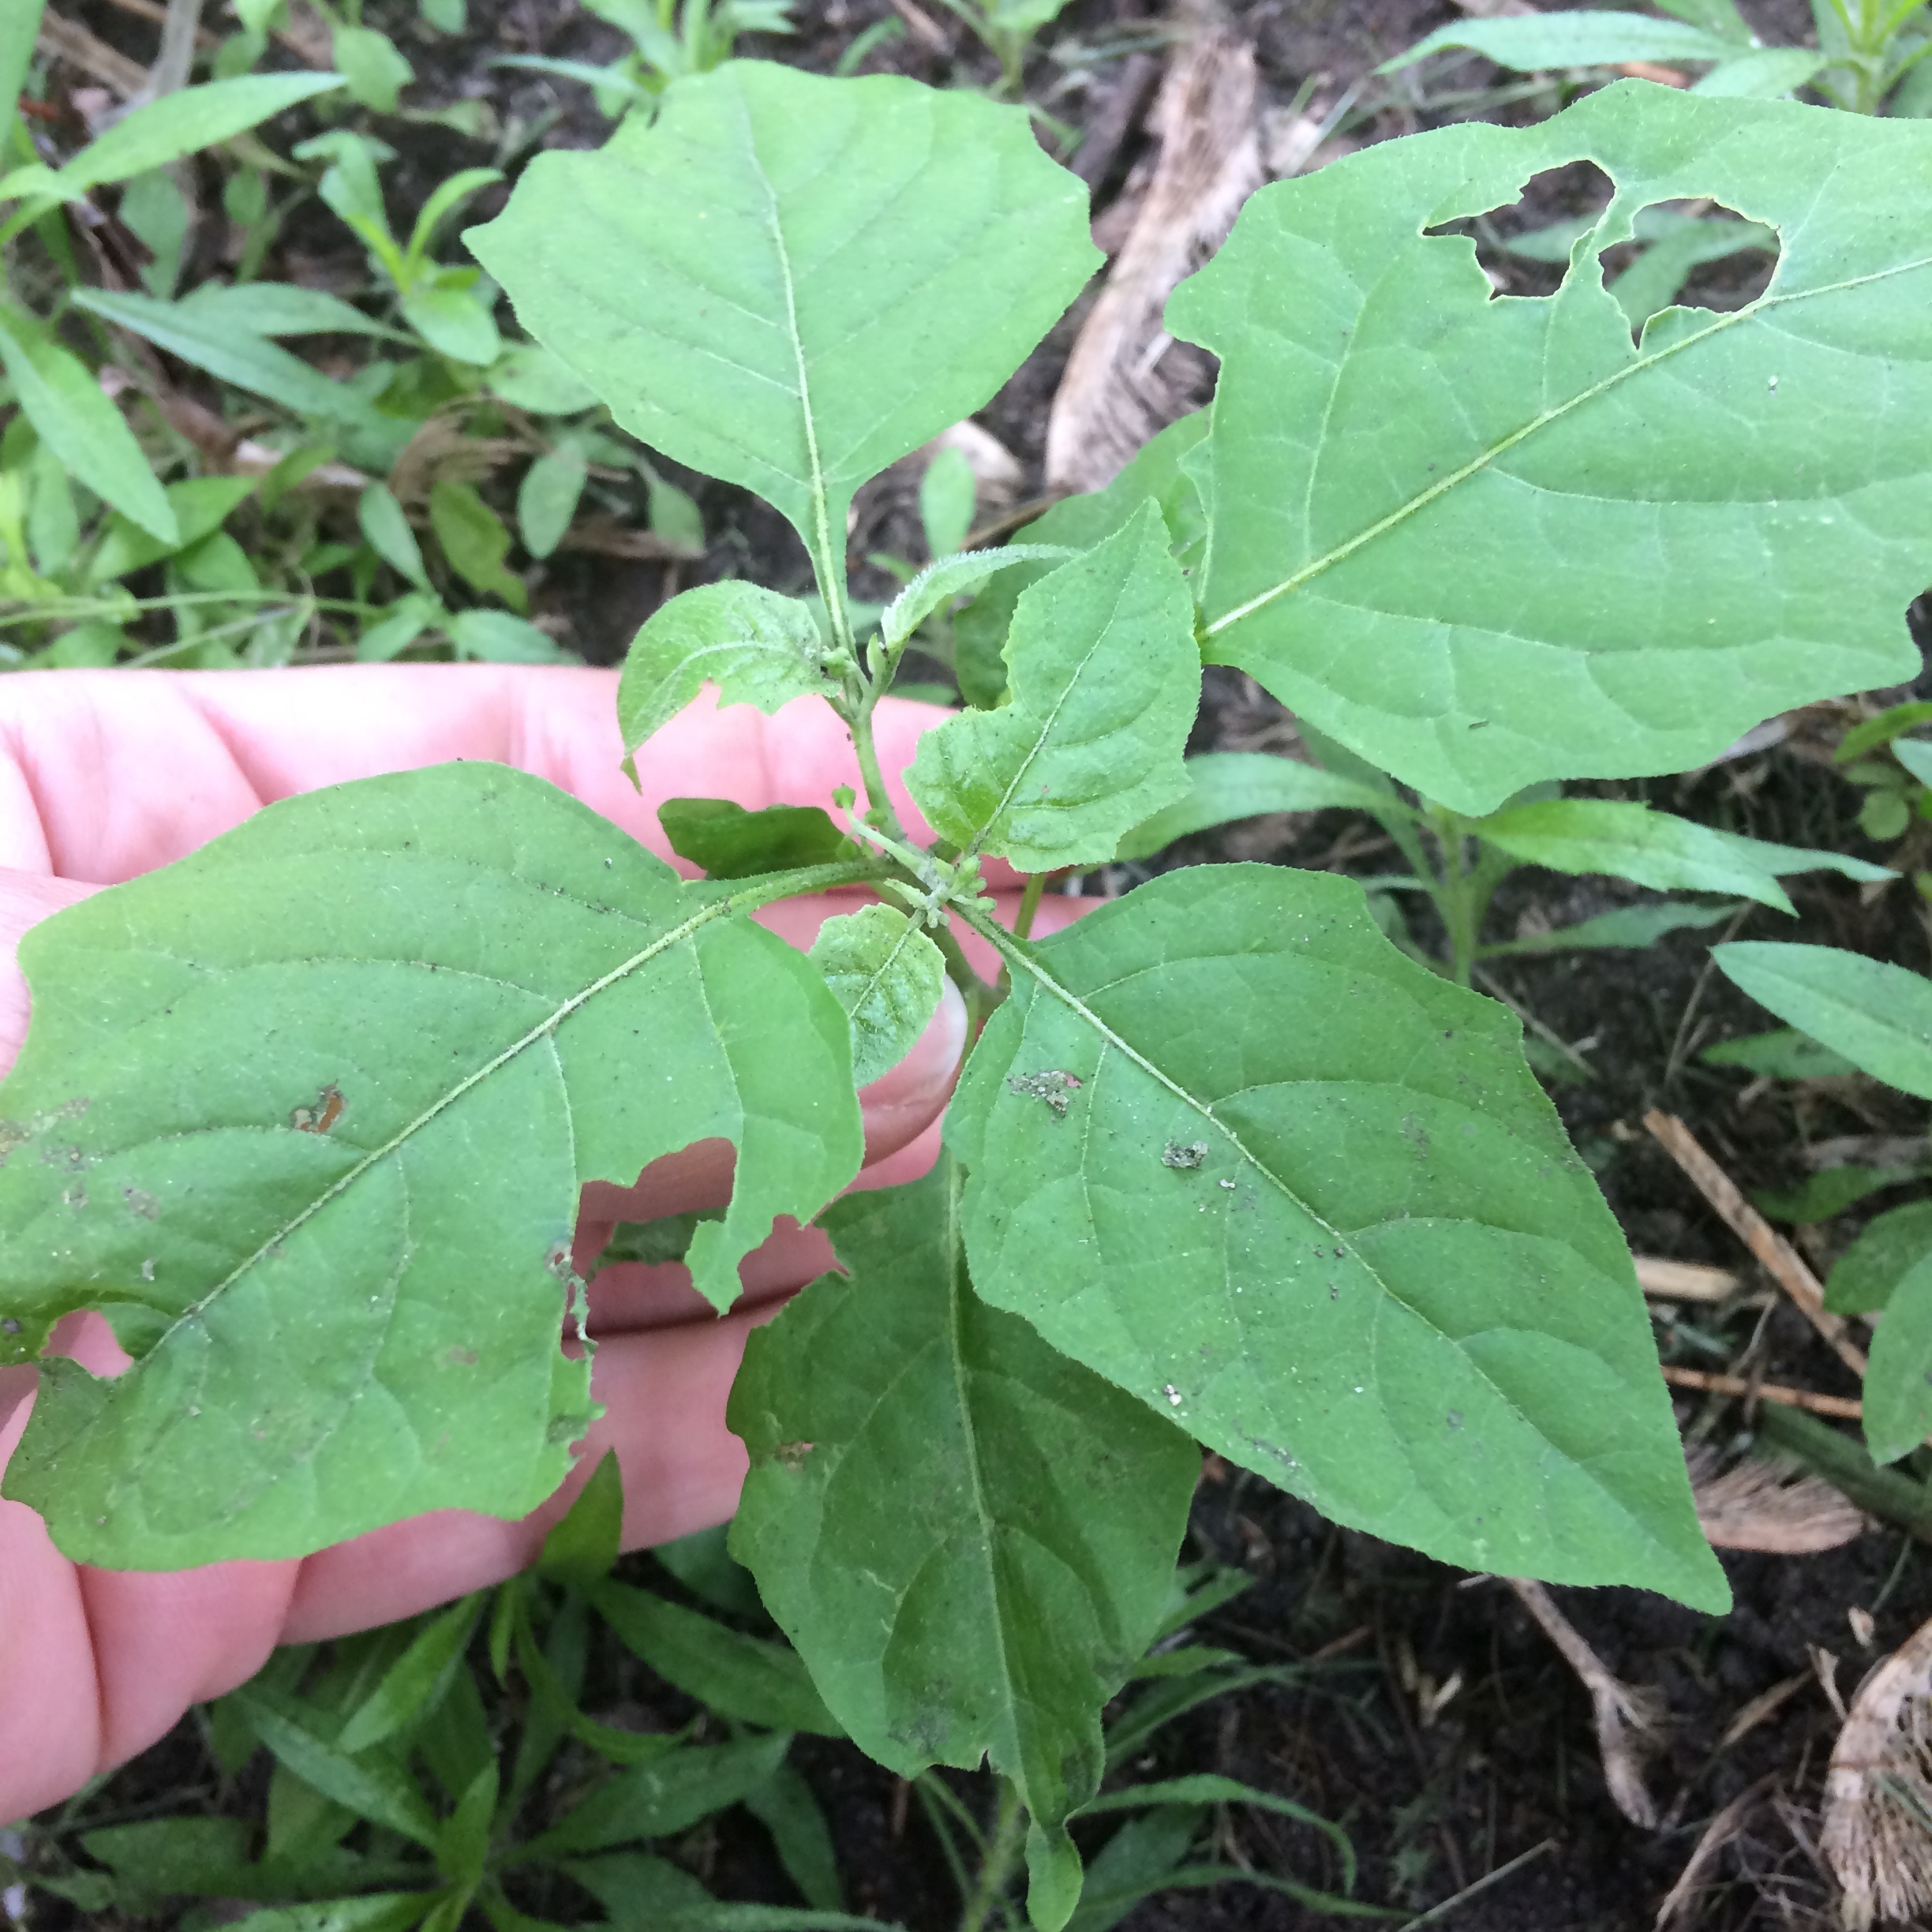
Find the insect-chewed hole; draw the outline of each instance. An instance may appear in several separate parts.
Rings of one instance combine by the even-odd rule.
[[[1653,314],[1671,306],[1696,307],[1721,313],[1742,309],[1763,294],[1777,269],[1780,245],[1777,231],[1708,198],[1654,204],[1638,210],[1632,222],[1632,238],[1601,252],[1606,284],[1624,310],[1634,336],[1640,339],[1644,324]]]
[[[1480,263],[1496,294],[1541,298],[1554,293],[1563,280],[1574,242],[1597,223],[1613,196],[1614,185],[1605,171],[1585,159],[1537,174],[1526,183],[1516,202],[1428,230],[1432,235],[1462,235],[1473,242]]]

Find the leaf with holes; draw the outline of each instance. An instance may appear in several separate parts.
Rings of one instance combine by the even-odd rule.
[[[739,61],[666,88],[655,120],[634,116],[599,152],[541,154],[525,173],[504,214],[465,238],[506,290],[527,331],[564,359],[642,442],[698,470],[757,491],[788,518],[803,537],[823,583],[842,584],[846,510],[858,485],[983,404],[1072,300],[1101,259],[1088,238],[1086,189],[1040,151],[1024,112],[960,92],[939,93],[892,76],[841,81],[760,62]]]
[[[591,1414],[586,1363],[560,1352],[579,1185],[593,1178],[628,1184],[651,1159],[710,1136],[737,1144],[736,1189],[724,1221],[698,1228],[688,1260],[700,1288],[721,1307],[737,1292],[736,1264],[782,1214],[808,1219],[854,1174],[861,1150],[844,1015],[808,961],[739,916],[717,888],[689,886],[605,820],[537,778],[469,762],[340,787],[275,805],[178,864],[84,901],[34,930],[21,949],[36,1005],[31,1039],[1,1093],[0,1273],[7,1360],[32,1361],[54,1321],[70,1309],[102,1309],[135,1365],[110,1381],[52,1360],[5,1492],[43,1511],[68,1555],[117,1567],[170,1568],[234,1556],[294,1557],[405,1515],[450,1506],[515,1517],[554,1489]]]
[[[1096,1791],[1106,1758],[1099,1713],[1157,1631],[1200,1461],[1188,1438],[1043,1343],[1027,1324],[983,1305],[967,1282],[949,1163],[914,1185],[848,1196],[824,1218],[846,1275],[824,1276],[751,1340],[728,1414],[753,1464],[732,1533],[732,1552],[753,1570],[766,1604],[801,1653],[826,1702],[862,1747],[905,1777],[938,1762],[971,1769],[985,1756],[1019,1784],[1034,1819],[1065,1845],[1061,1821]]]
[[[1777,103],[1700,98],[1624,82],[1528,129],[1468,125],[1378,146],[1253,197],[1220,255],[1174,298],[1169,327],[1222,358],[1208,452],[1211,526],[1203,593],[1207,655],[1249,672],[1300,716],[1436,799],[1481,814],[1529,783],[1552,777],[1674,772],[1700,764],[1771,713],[1817,697],[1898,682],[1918,667],[1904,612],[1932,575],[1932,472],[1923,459],[1923,425],[1932,414],[1932,204],[1903,187],[1932,170],[1932,126]],[[1732,312],[1668,308],[1634,342],[1598,260],[1649,205],[1698,196],[1777,230],[1782,253],[1765,293]],[[1467,239],[1429,231],[1512,202],[1531,175],[1588,159],[1610,175],[1617,193],[1548,299],[1496,298]]]
[[[1518,1025],[1507,1011],[1406,960],[1375,929],[1351,881],[1247,865],[1170,872],[1035,948],[1006,942],[1014,989],[969,1058],[945,1130],[968,1172],[964,1234],[979,1293],[1225,1455],[1302,1496],[1335,1519],[1469,1567],[1578,1583],[1637,1582],[1716,1610],[1728,1595],[1697,1523],[1642,1297],[1619,1230],[1522,1058]]]
[[[1110,537],[1023,593],[1005,647],[1013,701],[995,710],[963,712],[924,734],[905,782],[934,829],[968,853],[991,852],[1030,872],[1111,859],[1121,835],[1189,788],[1182,757],[1199,701],[1200,676],[1188,590],[1158,507],[1150,503]]]

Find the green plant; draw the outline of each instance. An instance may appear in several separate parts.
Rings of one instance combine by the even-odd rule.
[[[1720,968],[1747,994],[1849,1066],[1917,1099],[1932,1099],[1932,982],[1897,966],[1829,947],[1747,942],[1718,946],[1712,955]],[[1932,1202],[1918,1200],[1878,1214],[1833,1267],[1825,1286],[1826,1307],[1843,1316],[1884,1315],[1875,1324],[1863,1387],[1863,1427],[1871,1458],[1881,1465],[1905,1457],[1932,1432]],[[1822,1204],[1830,1213],[1867,1193],[1923,1171],[1852,1169],[1844,1197]]]
[[[612,1926],[657,1932],[843,1932],[878,1922],[848,1915],[831,1833],[810,1785],[788,1760],[795,1735],[843,1735],[791,1649],[773,1634],[749,1578],[709,1534],[661,1552],[700,1608],[614,1578],[623,1503],[616,1461],[608,1455],[546,1542],[534,1571],[447,1608],[333,1644],[284,1648],[249,1685],[206,1708],[203,1735],[225,1783],[265,1748],[274,1764],[259,1821],[230,1801],[216,1814],[126,1820],[115,1815],[112,1789],[83,1795],[54,1821],[28,1828],[18,1876],[88,1912],[151,1913],[170,1898],[247,1900],[251,1932],[302,1932],[321,1922],[361,1932],[453,1932],[473,1910],[504,1932],[537,1932],[575,1894],[594,1898]],[[1101,1847],[1077,1926],[1102,1932],[1141,1897],[1170,1887],[1235,1880],[1361,1918],[1397,1916],[1291,1881],[1186,1860],[1211,1805],[1258,1805],[1313,1828],[1327,1839],[1347,1891],[1354,1889],[1354,1858],[1346,1835],[1297,1803],[1217,1775],[1120,1785],[1089,1808],[1096,1817],[1140,1811]],[[1185,1641],[1195,1622],[1247,1587],[1249,1578],[1197,1564],[1170,1578],[1154,1652],[1140,1661],[1106,1738],[1110,1781],[1165,1726],[1206,1701],[1260,1682],[1299,1683],[1301,1668],[1247,1666],[1230,1653]],[[805,1908],[725,1905],[672,1860],[625,1848],[683,1838],[706,1818],[740,1803],[763,1825]],[[961,1893],[963,1932],[1001,1918],[1019,1848],[1012,1806],[987,1822],[968,1793],[927,1772],[915,1788]],[[623,1728],[587,1711],[597,1661],[620,1649],[701,1705],[700,1716],[675,1730]]]
[[[788,35],[792,32],[789,0],[584,0],[591,12],[631,36],[634,51],[605,66],[543,56],[504,56],[496,64],[554,74],[590,85],[601,112],[613,118],[636,107],[652,113],[665,87],[681,77],[710,72],[734,58],[737,38],[745,33]]]
[[[1860,829],[1875,842],[1906,841],[1899,856],[1901,865],[1924,853],[1925,837],[1919,822],[1932,818],[1932,743],[1907,735],[1932,717],[1932,705],[1918,702],[1892,706],[1848,731],[1833,758],[1846,779],[1866,794],[1859,814]],[[1922,871],[1917,876],[1923,892],[1932,877]]]
[[[1923,127],[1623,85],[1532,129],[1465,127],[1385,145],[1259,194],[1169,320],[1220,360],[1212,419],[1168,479],[1195,507],[1174,521],[1146,493],[1018,596],[1002,649],[1007,699],[930,730],[904,781],[937,839],[923,849],[897,814],[872,726],[917,623],[975,580],[1049,561],[1035,545],[940,560],[859,637],[845,592],[844,513],[857,486],[987,399],[1091,272],[1084,191],[1040,152],[1020,111],[887,78],[839,82],[743,62],[668,88],[661,114],[597,153],[541,155],[471,247],[530,330],[648,447],[772,502],[806,543],[821,605],[731,582],[674,598],[638,634],[617,699],[632,754],[709,679],[728,702],[828,702],[851,732],[865,798],[746,823],[713,804],[667,815],[700,864],[728,820],[732,858],[694,884],[539,781],[474,763],[399,774],[282,803],[177,865],[63,912],[26,939],[33,1029],[8,1085],[0,1242],[13,1361],[35,1361],[61,1313],[101,1309],[134,1365],[110,1383],[53,1358],[6,1482],[76,1559],[147,1567],[302,1552],[432,1507],[525,1511],[560,1481],[590,1411],[588,1364],[557,1346],[578,1189],[710,1136],[737,1146],[730,1206],[691,1232],[692,1279],[721,1309],[777,1215],[821,1216],[843,1264],[752,1338],[729,1414],[752,1459],[732,1544],[854,1741],[902,1775],[990,1758],[1025,1827],[1034,1920],[1065,1925],[1082,1888],[1069,1823],[1095,1800],[1106,1758],[1099,1712],[1158,1631],[1201,1441],[1348,1522],[1470,1566],[1572,1582],[1634,1582],[1721,1608],[1627,1249],[1522,1058],[1515,1020],[1391,946],[1348,880],[1252,866],[1169,874],[1039,944],[999,924],[982,889],[995,860],[1030,875],[1095,862],[1191,788],[1183,760],[1203,657],[1245,668],[1350,756],[1409,789],[1401,814],[1500,847],[1526,787],[1693,766],[1773,710],[1909,672],[1904,610],[1932,567],[1919,440],[1932,394]],[[1771,286],[1737,311],[1666,309],[1634,337],[1598,264],[1647,205],[1701,193],[1748,210],[1780,237]],[[854,1073],[897,1058],[930,1009],[943,970],[981,1020],[929,1179],[835,1203],[861,1155]],[[1431,231],[1509,202],[1531,174],[1586,158],[1618,193],[1551,298],[1495,299],[1466,238]],[[796,955],[744,916],[764,904],[844,883],[880,896]],[[989,986],[961,950],[961,928],[1002,963]]]
[[[1732,0],[1658,0],[1671,17],[1620,10],[1538,13],[1458,22],[1438,29],[1379,70],[1391,73],[1447,48],[1473,51],[1518,72],[1615,67],[1630,62],[1686,63],[1706,68],[1693,91],[1724,97],[1777,98],[1809,85],[1842,109],[1874,114],[1890,95],[1893,111],[1916,117],[1932,110],[1932,95],[1919,67],[1932,43],[1923,0],[1811,0],[1818,47],[1762,46]]]

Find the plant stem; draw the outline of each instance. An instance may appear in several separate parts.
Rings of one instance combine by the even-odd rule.
[[[1003,1777],[999,1781],[998,1809],[975,1887],[966,1901],[959,1932],[982,1932],[993,1911],[1003,1896],[1017,1866],[1024,1842],[1026,1815],[1016,1784]]]
[[[1045,880],[1043,874],[1036,873],[1028,876],[1013,930],[1016,937],[1022,940],[1029,939],[1032,926],[1043,894]]]

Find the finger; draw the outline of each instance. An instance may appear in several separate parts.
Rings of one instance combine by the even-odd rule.
[[[776,803],[829,804],[834,787],[859,783],[856,758],[842,725],[822,702],[799,700],[773,719],[747,706],[719,709],[708,694],[653,738],[638,758],[641,793],[623,775],[615,710],[616,672],[573,667],[419,665],[326,666],[294,671],[18,672],[0,685],[0,866],[99,883],[117,882],[185,855],[272,800],[357,778],[464,758],[499,761],[550,780],[668,857],[656,813],[664,799],[688,794],[728,797],[752,809]],[[945,715],[935,707],[886,699],[874,726],[882,763],[895,773],[910,761],[918,735]],[[888,784],[903,818],[911,804],[894,778]]]

